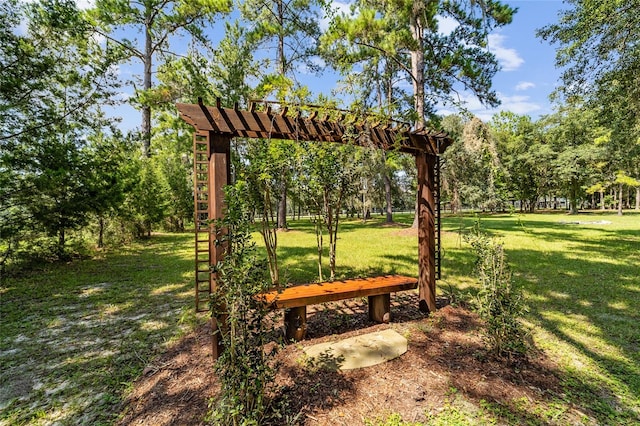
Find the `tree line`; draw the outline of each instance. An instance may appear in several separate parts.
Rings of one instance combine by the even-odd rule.
[[[485,124],[465,113],[443,118],[435,114],[440,105],[457,105],[457,93],[471,92],[487,106],[499,104],[490,82],[500,67],[485,45],[489,32],[509,23],[516,10],[498,1],[404,1],[357,0],[346,14],[322,0],[255,1],[203,0],[145,1],[97,0],[89,9],[80,9],[74,0],[23,1],[8,0],[0,3],[0,267],[27,261],[64,259],[81,252],[88,242],[99,247],[149,235],[155,229],[179,231],[189,226],[193,216],[192,130],[177,117],[174,102],[215,102],[246,107],[252,99],[274,99],[284,105],[318,104],[325,108],[338,107],[338,97],[352,99],[349,110],[445,129],[456,139],[443,158],[443,200],[454,212],[466,207],[498,211],[517,204],[533,211],[541,199],[567,199],[571,208],[638,208],[640,171],[635,74],[628,60],[619,60],[620,66],[598,67],[589,79],[573,85],[575,79],[599,51],[569,47],[599,34],[579,34],[590,15],[577,13],[588,7],[608,7],[621,19],[634,13],[616,2],[576,3],[573,19],[540,30],[540,36],[559,45],[559,65],[572,65],[557,96],[557,112],[535,121],[528,117],[504,112]],[[394,209],[411,210],[415,204],[415,172],[412,159],[398,153],[292,141],[236,139],[232,154],[234,178],[245,180],[267,246],[277,247],[277,229],[287,227],[287,216],[307,214],[316,222],[321,263],[323,238],[329,239],[330,261],[335,261],[335,234],[341,214],[366,217],[380,211],[391,222]],[[330,69],[343,77],[334,94],[313,95],[297,78],[302,73],[321,73]],[[135,131],[123,130],[113,108],[127,102],[140,110],[142,124]],[[604,36],[600,41],[634,59],[636,45],[619,46]],[[458,24],[448,35],[439,31],[438,19],[451,18]],[[121,66],[138,63],[143,68],[139,76],[124,77]]]

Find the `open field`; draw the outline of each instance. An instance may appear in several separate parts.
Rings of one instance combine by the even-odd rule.
[[[515,281],[524,288],[529,311],[527,320],[532,327],[535,344],[558,362],[562,370],[565,393],[563,400],[558,400],[558,411],[569,410],[573,404],[592,410],[598,424],[640,423],[640,214],[633,213],[622,216],[594,213],[569,216],[563,213],[525,215],[491,215],[481,217],[482,229],[504,242],[509,262],[513,269]],[[338,246],[338,270],[346,276],[386,273],[416,274],[415,258],[416,234],[407,230],[374,225],[361,235],[358,222],[347,222],[340,231]],[[462,235],[475,223],[475,216],[444,217],[442,237],[444,250],[442,278],[438,291],[462,296],[473,292],[475,284],[472,275],[474,257]],[[290,275],[301,281],[318,279],[314,273],[315,243],[311,237],[303,239],[304,234],[293,225],[294,231],[282,235],[280,241],[284,248],[285,266]],[[409,226],[412,216],[397,216],[397,220]],[[312,232],[309,226],[306,236]]]
[[[0,290],[0,424],[111,424],[120,412],[120,402],[149,362],[198,322],[192,312],[192,236],[186,235],[159,235],[117,253],[105,252],[95,259],[48,266],[41,271],[5,279]],[[512,401],[527,415],[518,417],[479,403],[462,389],[452,389],[448,405],[429,421],[434,424],[513,423],[525,417],[535,424],[565,424],[576,419],[586,424],[638,424],[640,416],[640,214],[622,216],[594,214],[571,216],[560,214],[498,215],[482,217],[483,229],[504,241],[516,281],[525,288],[534,341],[558,366],[562,392],[543,405],[530,401]],[[397,226],[384,226],[377,218],[363,226],[360,221],[345,221],[339,235],[337,260],[339,278],[385,273],[416,274],[416,234],[407,228],[410,216],[396,216]],[[443,280],[439,282],[439,292],[463,297],[475,289],[471,275],[474,258],[461,235],[475,222],[473,216],[445,217],[443,225]],[[291,230],[278,235],[284,275],[292,282],[317,281],[315,237],[310,223],[303,221],[291,223]]]
[[[70,264],[45,265],[43,270],[5,279],[0,293],[0,425],[39,424],[110,424],[123,394],[149,361],[191,326],[195,318],[193,311],[192,235],[178,235],[159,235],[115,253],[105,253],[94,259],[74,262]]]

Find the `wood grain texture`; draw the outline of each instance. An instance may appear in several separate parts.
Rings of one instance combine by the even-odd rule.
[[[453,141],[446,133],[424,128],[412,130],[403,124],[395,127],[381,126],[375,123],[346,123],[342,120],[330,120],[326,113],[319,119],[317,109],[305,117],[299,114],[289,116],[283,108],[284,113],[275,114],[268,111],[258,111],[253,108],[246,110],[191,104],[178,103],[176,106],[183,120],[195,127],[199,131],[208,131],[214,134],[230,137],[265,138],[327,142],[348,143],[367,147],[411,153],[426,152],[434,154],[442,153]]]
[[[398,275],[385,276],[329,282],[312,284],[299,285],[287,288],[280,292],[273,290],[262,295],[265,301],[271,309],[298,307],[327,302],[353,298],[386,294],[401,291],[415,289],[419,283],[416,278]]]

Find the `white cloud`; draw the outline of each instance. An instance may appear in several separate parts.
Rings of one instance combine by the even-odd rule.
[[[95,3],[95,0],[75,0],[76,5],[79,9],[84,10],[94,7]],[[34,3],[39,0],[23,0],[23,2],[28,3]]]
[[[438,25],[438,33],[447,36],[451,34],[459,25],[455,19],[451,17],[445,17],[438,15],[436,18]]]
[[[461,104],[465,106],[468,110],[473,111],[486,110],[486,109],[476,96],[470,93],[465,93],[460,96],[460,100]]]
[[[123,101],[125,102],[132,98],[134,96],[130,93],[129,93],[122,91],[124,92],[120,92],[114,95],[114,99],[119,101]]]
[[[518,83],[515,88],[516,91],[523,91],[536,87],[536,86],[534,83],[525,81],[522,81]]]
[[[460,103],[470,112],[485,122],[490,121],[493,115],[501,111],[509,111],[521,115],[529,115],[537,112],[542,111],[543,107],[537,103],[532,101],[529,96],[519,95],[508,96],[501,93],[497,93],[501,103],[497,108],[488,108],[481,103],[472,93],[462,93],[459,98]],[[438,111],[438,115],[445,115],[454,114],[455,112],[448,108],[444,107]]]
[[[95,3],[95,0],[75,0],[75,2],[78,8],[82,10],[85,10],[94,7]]]
[[[349,16],[351,13],[351,5],[348,0],[344,1],[335,0],[331,2],[330,8],[336,16],[344,15]],[[320,27],[322,31],[326,31],[328,29],[330,22],[330,17],[324,15],[320,21]]]
[[[108,73],[114,76],[119,76],[122,74],[122,70],[121,65],[115,64],[111,64],[108,69]]]
[[[513,71],[519,68],[524,63],[524,59],[521,58],[516,50],[511,48],[508,48],[503,45],[506,39],[506,37],[500,34],[490,34],[488,37],[488,48],[496,57],[502,67],[502,71]]]
[[[543,107],[536,103],[531,101],[529,96],[516,95],[512,96],[505,96],[499,93],[498,95],[502,103],[499,108],[499,110],[504,111],[510,111],[520,115],[529,114],[541,110]]]

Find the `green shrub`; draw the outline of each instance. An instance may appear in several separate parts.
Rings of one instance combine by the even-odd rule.
[[[209,419],[215,425],[259,425],[267,423],[274,412],[269,396],[275,394],[274,384],[275,370],[273,361],[275,350],[265,351],[268,332],[265,325],[266,308],[256,300],[256,294],[269,288],[270,281],[266,259],[259,255],[252,239],[244,185],[240,182],[226,188],[227,211],[224,219],[216,222],[217,243],[228,247],[224,260],[216,265],[214,270],[217,274],[217,290],[212,297],[212,312],[220,320],[224,317],[226,325],[220,327],[220,336],[224,349],[214,368],[221,385],[221,394],[213,403]]]
[[[510,357],[526,355],[528,348],[527,337],[528,331],[520,320],[526,312],[521,289],[514,286],[511,271],[507,262],[503,244],[496,241],[482,232],[478,221],[472,232],[466,238],[473,248],[476,255],[475,271],[481,287],[473,300],[477,312],[485,324],[484,335],[489,349],[497,355]]]

